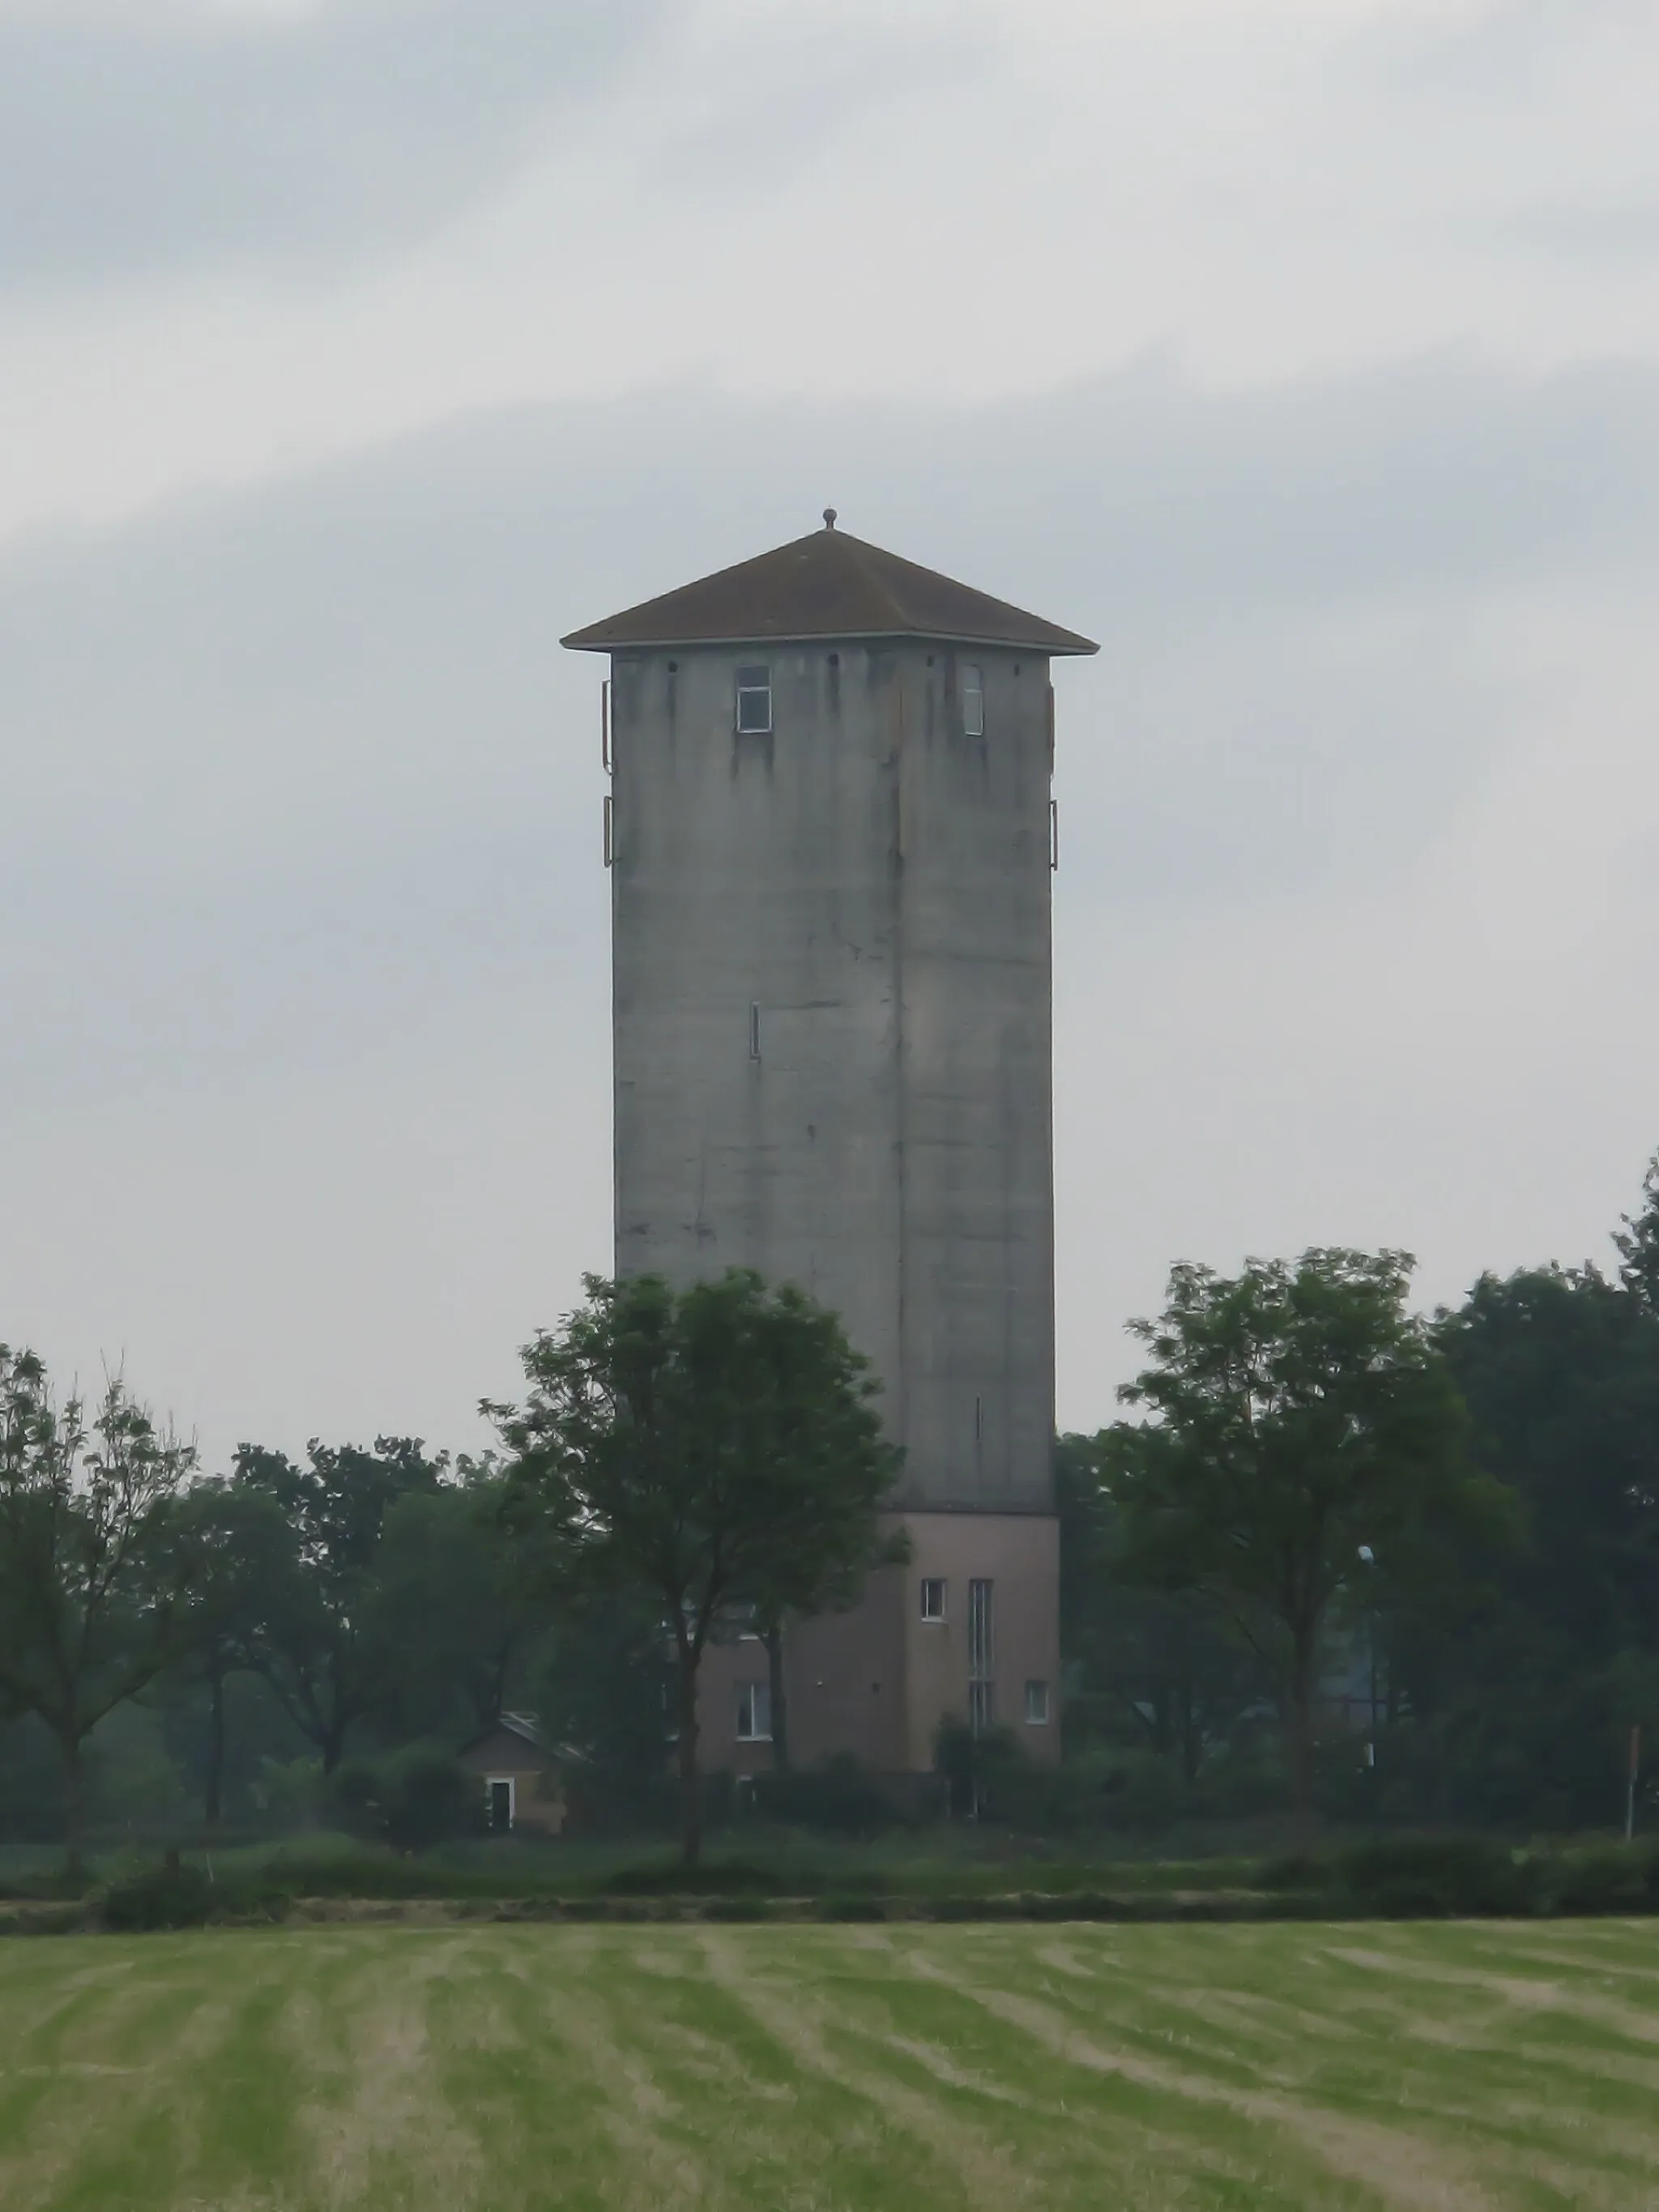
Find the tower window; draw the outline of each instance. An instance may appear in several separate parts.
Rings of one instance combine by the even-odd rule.
[[[969,1583],[969,1671],[970,1678],[988,1678],[994,1673],[994,1645],[993,1600],[994,1584],[989,1578],[973,1578]]]
[[[738,1685],[737,1735],[738,1741],[771,1741],[772,1733],[769,1683],[765,1680],[750,1680]]]
[[[1047,1726],[1050,1719],[1049,1685],[1045,1680],[1027,1680],[1024,1687],[1025,1710],[1024,1717],[1027,1725]]]
[[[743,665],[737,670],[736,708],[736,731],[741,734],[768,734],[772,731],[772,701],[769,665]]]
[[[969,1683],[969,1714],[970,1732],[975,1738],[983,1737],[995,1727],[995,1696],[994,1681],[976,1679]]]
[[[946,1619],[947,1583],[943,1577],[922,1577],[920,1583],[920,1615],[924,1621],[942,1622]]]
[[[961,674],[961,686],[963,732],[969,737],[982,737],[985,728],[982,672],[979,665],[963,665]]]

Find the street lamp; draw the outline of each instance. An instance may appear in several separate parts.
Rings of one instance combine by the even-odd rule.
[[[1367,1607],[1369,1675],[1370,1732],[1366,1747],[1367,1765],[1373,1775],[1372,1796],[1374,1820],[1378,1817],[1378,1779],[1376,1753],[1377,1710],[1377,1656],[1376,1613],[1374,1593]],[[1376,1564],[1374,1550],[1368,1543],[1357,1547],[1359,1564],[1374,1572]]]

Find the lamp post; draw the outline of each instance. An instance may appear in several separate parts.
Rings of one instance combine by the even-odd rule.
[[[1376,1753],[1378,1670],[1377,1662],[1376,1613],[1374,1583],[1367,1602],[1367,1630],[1369,1674],[1369,1733],[1366,1748],[1368,1766],[1372,1777],[1371,1795],[1373,1823],[1380,1826],[1380,1784]],[[1368,1543],[1358,1547],[1358,1557],[1361,1565],[1374,1574],[1376,1564],[1374,1551]]]

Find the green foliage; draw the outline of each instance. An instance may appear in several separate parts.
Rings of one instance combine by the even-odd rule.
[[[112,1933],[137,1933],[198,1927],[216,1922],[274,1921],[284,1917],[292,1902],[288,1893],[261,1873],[248,1872],[227,1881],[215,1880],[212,1871],[171,1855],[163,1863],[128,1875],[107,1885],[98,1899],[98,1919],[103,1929]]]
[[[1472,1409],[1476,1456],[1520,1498],[1525,1534],[1517,1547],[1466,1547],[1462,1605],[1396,1603],[1388,1626],[1390,1666],[1413,1714],[1410,1728],[1386,1747],[1383,1790],[1406,1814],[1559,1830],[1619,1820],[1630,1725],[1659,1732],[1659,1319],[1645,1293],[1608,1281],[1595,1270],[1550,1268],[1479,1280],[1463,1306],[1441,1317],[1439,1340]]]
[[[500,1516],[505,1480],[491,1462],[463,1462],[455,1480],[404,1490],[388,1504],[374,1556],[368,1594],[368,1632],[377,1646],[398,1656],[377,1704],[376,1718],[393,1735],[463,1735],[492,1726],[538,1663],[538,1638],[545,1609],[524,1587],[511,1537]]]
[[[700,1861],[694,1876],[696,1894],[775,1895],[787,1886],[778,1870],[751,1860],[737,1858],[717,1858]],[[687,1894],[689,1876],[683,1860],[650,1862],[617,1869],[603,1882],[605,1893],[620,1896],[651,1896]]]
[[[1128,1744],[1157,1754],[1159,1767],[1174,1759],[1188,1784],[1196,1783],[1208,1752],[1236,1730],[1243,1715],[1274,1688],[1270,1674],[1210,1595],[1196,1588],[1143,1587],[1129,1519],[1107,1485],[1116,1446],[1109,1431],[1093,1437],[1070,1434],[1058,1439],[1055,1457],[1060,1542],[1060,1631],[1067,1673],[1065,1717],[1068,1757],[1091,1743]]]
[[[82,1760],[86,1740],[102,1718],[155,1677],[174,1649],[192,1556],[173,1540],[180,1490],[195,1465],[194,1449],[161,1429],[118,1376],[91,1408],[76,1395],[58,1404],[39,1357],[0,1346],[0,1705],[11,1712],[33,1712],[52,1735],[63,1764],[65,1838],[71,1867],[79,1860],[82,1816]]]
[[[652,1275],[617,1281],[586,1277],[586,1304],[524,1349],[528,1393],[524,1407],[486,1406],[515,1458],[506,1514],[540,1557],[548,1583],[562,1590],[633,1587],[649,1594],[667,1622],[678,1659],[677,1721],[685,1856],[694,1862],[701,1845],[702,1793],[698,1778],[696,1686],[703,1650],[722,1618],[742,1607],[767,1621],[851,1601],[871,1567],[891,1553],[877,1516],[897,1466],[872,1406],[878,1386],[834,1316],[790,1285],[770,1289],[751,1271],[735,1270],[680,1292]]]
[[[206,1873],[196,1865],[173,1863],[146,1870],[110,1885],[104,1893],[99,1910],[103,1926],[113,1933],[131,1933],[205,1925],[212,1914],[213,1890]]]
[[[436,1747],[416,1745],[374,1759],[345,1761],[331,1779],[329,1798],[353,1833],[399,1848],[420,1849],[462,1836],[484,1832],[485,1822],[478,1780],[452,1755]]]
[[[1304,1818],[1311,1811],[1316,1697],[1323,1636],[1338,1602],[1352,1596],[1364,1547],[1399,1588],[1432,1571],[1449,1543],[1465,1532],[1504,1533],[1509,1501],[1501,1484],[1475,1470],[1467,1455],[1468,1419],[1449,1368],[1423,1324],[1405,1306],[1411,1263],[1407,1255],[1314,1249],[1293,1262],[1251,1261],[1236,1279],[1188,1264],[1173,1270],[1164,1314],[1132,1325],[1151,1351],[1152,1364],[1119,1394],[1150,1418],[1117,1424],[1099,1440],[1103,1484],[1126,1518],[1125,1569],[1148,1589],[1202,1593],[1221,1607],[1283,1687],[1296,1805]]]
[[[319,1751],[325,1774],[331,1774],[344,1753],[349,1734],[394,1690],[404,1656],[388,1638],[375,1632],[374,1577],[386,1521],[395,1504],[414,1492],[434,1491],[448,1468],[446,1459],[428,1460],[416,1439],[379,1437],[372,1452],[354,1446],[330,1447],[312,1440],[303,1467],[275,1451],[244,1443],[236,1454],[234,1482],[240,1491],[267,1500],[279,1513],[288,1534],[288,1551],[261,1586],[250,1657],[266,1676],[294,1723]]]
[[[901,1825],[902,1815],[890,1791],[883,1789],[854,1755],[840,1753],[811,1770],[757,1775],[750,1783],[753,1809],[761,1819],[854,1837],[875,1836]]]

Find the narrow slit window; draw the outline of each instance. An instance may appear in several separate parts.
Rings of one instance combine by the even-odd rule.
[[[750,1060],[758,1061],[761,1057],[761,1011],[758,1002],[750,1002],[749,1009],[748,1046]]]
[[[920,1615],[924,1621],[944,1622],[946,1618],[947,1583],[943,1577],[922,1577],[920,1583]]]
[[[737,672],[736,705],[736,729],[738,734],[768,734],[772,731],[772,694],[769,665],[740,665]]]
[[[987,1678],[970,1680],[969,1686],[969,1717],[971,1735],[977,1739],[986,1735],[994,1728],[996,1712],[994,1683]]]
[[[737,1731],[738,1740],[744,1741],[770,1741],[772,1734],[769,1682],[763,1679],[741,1683],[738,1692]]]
[[[1047,1726],[1050,1720],[1049,1683],[1042,1680],[1028,1680],[1025,1684],[1025,1723],[1032,1726]]]
[[[970,1678],[988,1678],[994,1673],[994,1638],[993,1603],[994,1584],[989,1578],[973,1578],[969,1583],[969,1671]]]
[[[982,671],[979,665],[963,665],[961,677],[963,724],[964,734],[969,737],[979,737],[984,734],[985,727]]]

